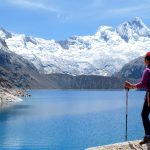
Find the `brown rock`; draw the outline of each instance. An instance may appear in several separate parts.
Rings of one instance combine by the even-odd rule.
[[[127,141],[129,142],[117,143],[115,144],[102,146],[94,147],[86,149],[87,150],[150,150],[150,143],[141,145],[138,143],[141,141]]]

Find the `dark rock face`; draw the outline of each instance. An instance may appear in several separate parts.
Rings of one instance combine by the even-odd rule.
[[[121,78],[112,77],[96,76],[93,75],[89,76],[83,75],[77,76],[73,76],[65,74],[51,74],[46,76],[51,80],[55,81],[59,86],[59,88],[64,89],[122,89],[125,81],[125,79]]]
[[[0,28],[0,31],[3,32],[3,33],[6,39],[7,38],[11,38],[12,36],[12,34],[7,31],[3,28]]]
[[[4,79],[0,77],[0,89],[3,88],[9,88],[7,89],[13,88],[13,85],[11,83]]]
[[[123,66],[121,70],[113,75],[113,76],[121,78],[126,78],[139,79],[141,78],[143,71],[144,70],[146,66],[144,64],[144,57],[140,57],[136,59],[135,59]]]

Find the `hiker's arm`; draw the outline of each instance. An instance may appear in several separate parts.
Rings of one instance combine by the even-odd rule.
[[[145,88],[147,83],[148,75],[148,70],[145,69],[143,73],[142,78],[140,82],[136,84],[134,84],[132,85],[136,88]]]
[[[124,87],[126,89],[133,89],[137,87],[135,85],[130,83],[131,82],[126,81]]]
[[[136,84],[131,84],[131,83],[126,81],[124,86],[125,88],[134,89],[139,88],[137,89],[144,88],[145,88],[147,83],[148,75],[148,70],[145,69],[144,71],[140,82]]]

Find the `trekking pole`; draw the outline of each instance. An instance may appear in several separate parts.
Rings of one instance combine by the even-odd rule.
[[[128,93],[129,89],[127,87],[126,90],[126,128],[125,141],[127,141],[127,136],[128,138],[127,132],[128,134],[127,130],[128,132]]]

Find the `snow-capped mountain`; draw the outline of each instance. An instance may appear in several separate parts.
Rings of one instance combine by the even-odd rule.
[[[115,72],[119,71],[123,65],[136,58],[143,55],[150,50],[150,30],[143,22],[140,18],[135,18],[134,20],[126,22],[122,24],[115,28],[107,26],[100,26],[98,30],[94,35],[82,36],[75,36],[70,38],[66,40],[59,41],[51,40],[47,40],[30,36],[27,36],[23,34],[17,34],[11,33],[3,29],[0,29],[0,38],[5,40],[10,50],[23,57],[33,63],[38,70],[42,73],[48,74],[55,73],[62,73],[74,75],[82,75],[80,74],[89,75],[98,75],[111,76]]]
[[[144,24],[140,18],[134,18],[136,19],[130,22],[125,22],[118,27],[117,28],[116,30],[117,32],[121,37],[122,38],[127,42],[130,40],[138,40],[140,36],[141,37],[146,37],[150,38],[150,29]]]

